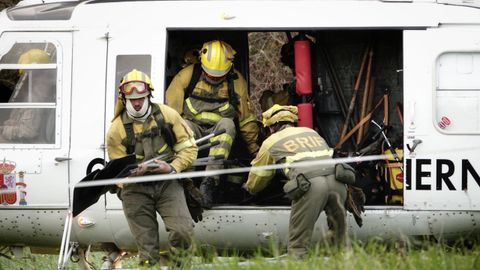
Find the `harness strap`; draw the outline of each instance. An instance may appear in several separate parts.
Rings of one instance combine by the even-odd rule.
[[[192,76],[188,85],[185,91],[184,97],[185,99],[189,97],[193,91],[202,73],[202,69],[200,64],[199,63],[195,63],[194,66]]]
[[[233,71],[233,68],[232,68],[227,75],[228,94],[229,96],[230,102],[234,108],[238,111],[239,100],[234,90],[234,80],[237,79],[238,79],[238,75]]]
[[[217,102],[227,102],[230,100],[227,98],[212,98],[202,97],[197,95],[191,94],[190,97],[203,101],[210,103]]]
[[[190,96],[203,101],[208,102],[223,102],[228,101],[236,109],[238,108],[239,102],[238,98],[234,90],[234,80],[238,79],[238,75],[235,73],[233,68],[228,72],[227,77],[228,92],[229,98],[227,99],[215,99],[203,97],[200,97],[196,95],[191,95],[194,89],[199,80],[202,73],[202,69],[200,63],[195,63],[193,69],[192,76],[188,85],[185,89],[184,99],[186,99]]]
[[[135,150],[135,145],[136,141],[132,123],[124,123],[124,128],[126,133],[126,137],[122,143],[126,148],[127,155],[134,154]]]
[[[154,109],[153,111],[153,115],[156,121],[158,129],[159,128],[160,128],[161,134],[159,134],[159,135],[163,134],[166,142],[171,148],[173,148],[177,141],[175,136],[173,132],[173,129],[172,124],[168,123],[165,122],[164,117],[160,110],[159,106],[157,104],[153,104]]]
[[[157,127],[143,133],[138,136],[138,139],[141,140],[148,137],[163,136],[166,142],[172,149],[176,143],[176,137],[175,137],[172,129],[172,125],[166,123],[158,105],[156,104],[152,104],[153,109],[152,113],[157,125]],[[125,113],[122,117],[122,121],[126,134],[126,138],[121,142],[126,148],[127,154],[131,154],[135,153],[135,146],[137,139],[134,132],[132,122],[126,123],[125,124],[124,117],[127,117]]]

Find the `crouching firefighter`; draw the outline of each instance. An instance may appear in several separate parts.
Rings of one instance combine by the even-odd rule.
[[[223,156],[225,160],[229,157],[230,151],[238,129],[247,145],[250,154],[255,155],[259,148],[257,142],[259,130],[249,99],[246,80],[233,66],[235,52],[231,46],[223,41],[214,40],[205,43],[199,52],[200,58],[200,63],[190,65],[181,70],[173,79],[166,92],[166,98],[167,104],[177,111],[183,116],[198,138],[222,129],[227,130],[224,134],[214,137],[209,141],[218,141],[219,144],[210,148],[208,156]],[[204,196],[204,207],[209,209],[214,201],[213,195],[219,183],[219,176],[203,178],[200,188]],[[222,165],[214,164],[206,166],[205,170],[214,170],[223,169]]]
[[[151,102],[151,94],[154,89],[149,76],[140,71],[134,69],[123,77],[119,89],[120,94],[115,109],[115,116],[107,135],[108,156],[112,160],[134,153],[138,162],[145,161],[161,155],[166,157],[155,161],[157,166],[152,169],[141,165],[134,176],[157,174],[169,174],[183,171],[190,166],[197,156],[198,150],[194,140],[192,131],[176,111],[163,104],[155,104]],[[159,234],[156,212],[161,216],[169,235],[170,252],[177,254],[182,250],[186,250],[190,247],[193,234],[193,223],[187,205],[183,187],[178,180],[167,180],[123,185],[120,194],[124,212],[138,249],[140,265],[149,266],[158,263],[160,259]]]
[[[321,212],[325,210],[330,227],[334,232],[334,243],[343,244],[346,237],[346,213],[344,207],[347,194],[346,185],[335,179],[335,165],[329,164],[314,167],[288,168],[288,166],[282,169],[282,173],[289,179],[283,187],[285,194],[292,200],[289,228],[288,253],[297,258],[303,258],[307,255],[315,223]],[[276,104],[262,114],[264,126],[269,128],[272,134],[263,142],[257,155],[251,163],[252,167],[276,164],[289,164],[300,161],[322,160],[331,159],[334,151],[328,146],[323,138],[314,130],[304,127],[296,127],[297,119],[297,106],[281,106]],[[251,170],[244,188],[252,194],[256,194],[267,186],[269,182],[274,176],[276,170]]]

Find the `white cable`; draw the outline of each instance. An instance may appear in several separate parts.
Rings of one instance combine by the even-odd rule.
[[[91,181],[80,182],[75,185],[75,188],[86,187],[136,183],[162,181],[187,178],[204,177],[227,174],[243,173],[252,171],[273,170],[287,168],[292,168],[313,167],[321,165],[333,165],[339,163],[351,163],[385,159],[389,156],[383,155],[371,155],[371,156],[340,158],[325,160],[302,161],[289,164],[279,164],[263,166],[246,167],[227,169],[203,171],[185,172],[174,174],[161,174],[136,177],[130,177],[119,179],[115,178]]]

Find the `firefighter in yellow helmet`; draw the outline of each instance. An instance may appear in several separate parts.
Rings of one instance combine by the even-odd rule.
[[[153,169],[147,169],[144,165],[135,175],[160,174],[181,172],[191,165],[196,158],[198,150],[193,137],[193,133],[186,123],[176,111],[166,105],[152,103],[150,97],[154,88],[148,75],[138,70],[134,69],[123,77],[119,89],[120,99],[116,106],[117,112],[107,135],[107,146],[109,158],[113,160],[134,153],[139,163],[161,155],[166,157],[156,161],[158,167]],[[162,218],[169,235],[169,242],[171,250],[186,249],[190,247],[193,230],[193,223],[186,202],[183,188],[177,180],[130,184],[123,186],[120,194],[124,212],[138,248],[140,265],[151,266],[160,261],[159,244],[159,231],[156,215],[157,211]]]
[[[339,244],[345,240],[346,232],[346,213],[344,208],[347,192],[345,184],[337,181],[334,174],[334,165],[329,164],[313,167],[285,168],[281,171],[289,180],[283,187],[286,194],[292,201],[289,228],[288,254],[301,259],[307,255],[315,223],[321,213],[324,209],[335,233],[335,239]],[[304,127],[296,127],[297,119],[297,106],[281,106],[276,104],[263,113],[263,123],[273,134],[263,142],[257,155],[251,163],[252,167],[283,163],[287,165],[296,162],[303,161],[332,159],[333,150],[328,146],[323,138],[314,130]],[[252,170],[244,187],[250,194],[255,194],[267,187],[274,175],[276,170],[266,170],[256,171]]]
[[[198,138],[224,128],[225,133],[211,139],[210,141],[219,141],[218,145],[210,148],[208,156],[223,155],[226,160],[230,154],[231,147],[236,135],[236,124],[243,138],[247,144],[249,152],[254,155],[259,149],[257,141],[259,131],[249,98],[246,80],[238,71],[233,68],[233,60],[236,53],[230,45],[220,40],[214,40],[205,43],[199,52],[200,58],[200,63],[190,65],[181,70],[173,79],[166,92],[166,98],[167,104],[182,114]],[[204,207],[210,208],[213,200],[213,193],[219,182],[219,175],[203,179],[200,188],[204,195]],[[221,169],[222,165],[208,165],[205,170]]]
[[[2,139],[10,142],[19,143],[54,143],[54,110],[38,108],[15,108],[10,111],[9,118],[4,122],[0,124],[0,134]],[[19,70],[20,78],[18,81],[14,92],[10,98],[9,102],[31,102],[36,103],[51,102],[55,102],[55,71],[37,69],[31,70],[27,73],[23,69]],[[21,54],[18,60],[18,64],[46,64],[52,62],[48,53],[40,49],[31,49]]]

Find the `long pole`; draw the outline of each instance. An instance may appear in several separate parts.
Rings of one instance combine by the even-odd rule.
[[[369,54],[368,64],[366,76],[366,80],[364,88],[360,118],[360,119],[364,118],[367,111],[368,99],[370,94],[371,74],[372,70],[373,54],[373,49],[370,49]],[[364,135],[364,125],[361,125],[356,138],[356,144],[359,145]]]
[[[369,49],[368,45],[367,48],[364,54],[360,68],[359,73],[356,79],[356,80],[352,94],[352,96],[347,114],[342,130],[340,138],[340,142],[341,141],[345,135],[347,131],[348,124],[352,116],[355,104],[358,91],[360,87],[360,84],[363,73],[365,66]],[[338,144],[337,144],[336,148],[338,149],[342,146]]]

